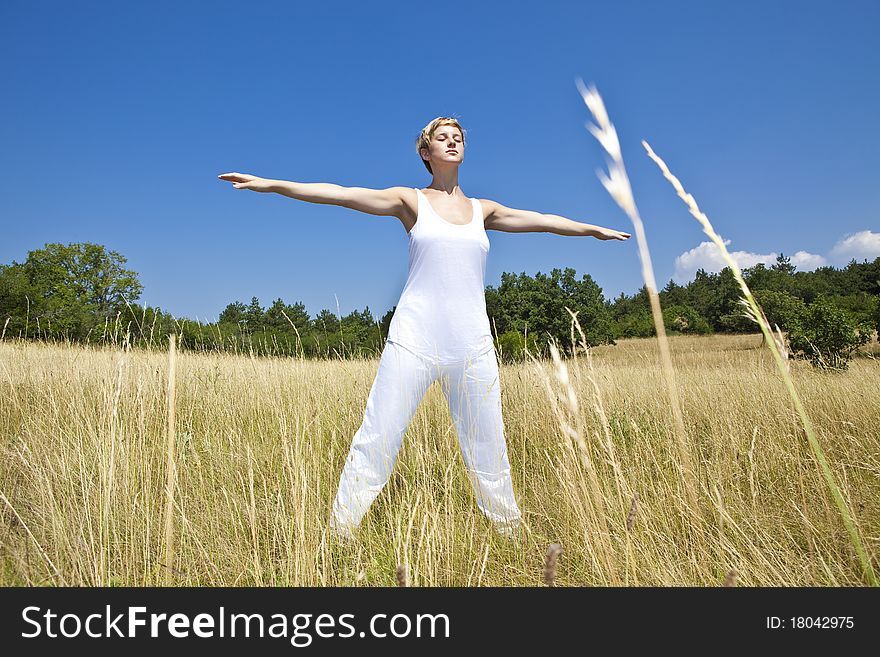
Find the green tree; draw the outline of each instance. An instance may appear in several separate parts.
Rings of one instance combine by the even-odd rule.
[[[741,290],[730,267],[724,267],[714,280],[714,293],[711,298],[705,313],[701,313],[713,326],[716,330],[742,332],[754,330],[754,325],[742,315],[742,305],[738,302],[741,297]]]
[[[688,291],[686,287],[677,284],[671,279],[659,294],[661,307],[668,305],[675,305],[688,306]]]
[[[794,274],[796,270],[796,266],[791,264],[791,260],[782,253],[777,256],[775,264],[771,265],[771,270],[780,272],[784,274],[790,275]]]
[[[718,274],[710,274],[701,268],[696,271],[694,280],[687,285],[690,305],[698,314],[707,319],[713,329],[717,329],[717,314],[714,310],[713,304],[717,291]]]
[[[125,311],[127,304],[138,299],[143,289],[134,271],[125,268],[126,258],[117,252],[107,250],[104,246],[90,243],[47,243],[44,248],[30,251],[25,262],[20,264],[15,262],[9,267],[4,267],[3,288],[0,300],[9,316],[17,315],[20,319],[27,316],[40,325],[40,334],[53,337],[83,338],[91,331]]]
[[[382,342],[379,326],[368,306],[361,312],[354,310],[343,318],[341,324],[342,328],[341,332],[344,337],[344,347],[347,353],[363,356],[373,355],[380,351]]]
[[[138,282],[136,273],[123,267],[127,259],[116,251],[107,251],[104,246],[90,243],[70,244],[51,243],[39,250],[31,251],[25,264],[33,283],[39,285],[47,296],[60,293],[69,293],[74,300],[92,308],[100,318],[109,318],[125,307],[126,301],[137,300],[144,287]]]
[[[610,304],[609,309],[612,319],[614,336],[624,338],[649,337],[656,334],[653,322],[647,288],[644,284],[631,298],[622,293]]]
[[[219,322],[228,323],[238,326],[246,319],[247,306],[243,303],[239,301],[235,301],[235,302],[228,304],[224,310],[220,313]]]
[[[394,307],[385,313],[382,317],[380,321],[380,326],[383,338],[387,338],[389,334],[390,329],[390,325],[396,310],[396,304]]]
[[[339,331],[339,320],[336,314],[334,314],[330,309],[322,309],[318,314],[313,322],[316,329],[321,333],[325,335],[336,333]]]
[[[0,265],[0,322],[6,335],[18,335],[25,337],[29,332],[30,326],[34,324],[30,307],[40,295],[39,291],[31,282],[23,264],[14,263],[10,265]]]
[[[533,278],[524,272],[518,275],[503,272],[500,286],[496,289],[490,286],[486,291],[486,308],[492,325],[499,336],[509,331],[525,334],[534,335],[540,344],[545,344],[552,336],[561,344],[571,347],[571,318],[565,307],[574,311],[590,345],[613,342],[614,328],[609,305],[605,300],[600,287],[587,273],[577,280],[574,268],[559,269],[555,268],[548,275],[538,272]],[[580,341],[580,337],[576,335],[576,341]]]
[[[339,318],[330,309],[322,309],[312,322],[313,330],[308,341],[310,352],[323,357],[331,357],[335,353],[342,353],[342,335]]]
[[[791,262],[787,258],[781,262],[777,259],[777,264],[767,268],[762,262],[742,270],[743,276],[750,289],[754,292],[765,289],[774,291],[791,293],[795,286],[795,276]]]
[[[290,305],[284,303],[283,299],[277,298],[273,303],[266,311],[265,316],[266,329],[277,331],[284,333],[295,333],[294,326],[301,336],[308,331],[310,327],[310,319],[304,304],[300,302]]]
[[[258,299],[255,295],[245,310],[244,317],[247,329],[251,333],[256,333],[263,330],[265,323],[265,312]]]

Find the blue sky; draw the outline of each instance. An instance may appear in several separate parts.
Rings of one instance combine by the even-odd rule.
[[[379,188],[397,185],[424,187],[431,181],[413,146],[418,130],[434,116],[455,114],[469,132],[459,183],[465,195],[632,232],[632,226],[595,177],[605,160],[599,145],[584,127],[589,115],[575,87],[575,77],[596,84],[617,129],[661,288],[672,276],[684,283],[698,266],[721,269],[700,228],[639,144],[645,138],[682,181],[744,265],[796,252],[802,269],[880,256],[880,49],[876,44],[880,7],[878,2],[668,2],[483,2],[461,5],[414,2],[297,2],[3,3],[0,9],[3,102],[0,106],[0,263],[21,262],[47,242],[96,242],[124,255],[146,289],[140,300],[182,317],[213,321],[232,300],[302,301],[313,316],[323,308],[385,312],[396,303],[406,278],[407,237],[399,220],[232,188],[216,176],[232,170],[272,178]],[[642,283],[635,239],[619,242],[544,234],[508,234],[491,231],[486,284],[498,285],[502,271],[529,273],[567,267],[594,276],[608,297],[635,292]]]

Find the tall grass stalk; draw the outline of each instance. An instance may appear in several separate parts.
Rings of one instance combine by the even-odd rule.
[[[182,352],[176,335],[175,400],[176,433],[172,571],[174,586],[394,586],[396,565],[406,566],[410,586],[533,586],[541,583],[545,549],[552,542],[566,546],[553,585],[718,586],[732,568],[743,586],[860,586],[867,581],[792,407],[776,369],[760,366],[767,360],[757,328],[754,335],[669,336],[688,430],[698,436],[708,495],[700,489],[704,515],[682,519],[676,445],[654,337],[591,347],[593,371],[582,351],[564,360],[580,413],[571,419],[567,391],[545,362],[560,414],[583,437],[588,459],[581,459],[582,447],[561,430],[530,361],[500,365],[505,427],[514,489],[531,533],[523,544],[498,540],[476,503],[446,400],[436,383],[426,394],[413,419],[390,480],[366,516],[356,546],[339,546],[328,540],[326,527],[334,492],[379,363],[375,360],[349,361],[267,357],[251,360],[245,346],[239,354]],[[109,466],[111,416],[119,382],[119,350],[93,346],[35,343],[5,336],[0,353],[0,585],[162,586],[166,576],[164,522],[166,513],[168,344],[156,327],[161,351],[127,350],[114,428],[116,448],[108,536],[102,536],[104,468]],[[830,377],[792,360],[798,388],[871,556],[880,532],[880,482],[874,474],[880,466],[880,406],[865,403],[880,386],[880,366],[868,358],[857,358],[846,373]],[[590,376],[598,384],[606,417],[602,420]],[[627,516],[637,493],[637,509],[627,532]],[[598,490],[594,493],[587,467],[597,471]]]
[[[111,526],[111,520],[113,505],[113,490],[116,479],[116,468],[117,452],[120,397],[123,387],[123,373],[125,365],[124,356],[120,356],[117,365],[117,376],[115,388],[112,392],[112,399],[109,404],[110,410],[108,421],[108,440],[101,444],[102,467],[101,472],[101,546],[99,572],[99,580],[104,585],[109,585],[110,562],[112,557],[112,542],[113,532]]]
[[[527,349],[526,353],[533,365],[535,373],[543,380],[553,415],[556,419],[561,432],[568,440],[562,445],[574,463],[574,472],[566,459],[560,459],[559,467],[564,476],[560,479],[568,484],[563,490],[565,503],[578,518],[583,530],[580,543],[584,546],[587,557],[604,585],[618,585],[614,552],[608,520],[614,505],[608,501],[603,484],[604,480],[597,471],[602,461],[583,436],[587,433],[583,415],[579,410],[576,392],[570,379],[567,366],[562,360],[555,342],[549,342],[549,349],[552,357],[554,377],[559,387],[555,389],[541,362]]]
[[[561,545],[557,543],[551,543],[548,547],[545,557],[544,578],[544,582],[546,586],[550,587],[554,586],[555,578],[556,580],[558,558],[564,550]]]
[[[686,204],[690,213],[698,220],[704,231],[718,248],[723,258],[731,270],[742,291],[751,311],[750,315],[760,326],[765,342],[770,349],[801,420],[809,445],[819,464],[824,478],[841,515],[853,546],[861,562],[866,577],[871,585],[878,586],[874,570],[861,541],[848,505],[842,495],[822,449],[818,441],[812,423],[794,386],[787,362],[763,313],[747,285],[735,260],[727,250],[723,241],[713,228],[708,218],[699,208],[693,196],[685,191],[678,178],[673,175],[663,160],[655,153],[644,139],[642,143],[648,155],[659,167],[663,175],[673,186],[677,194]]]
[[[164,582],[166,586],[170,586],[172,582],[174,555],[174,494],[177,478],[175,401],[176,387],[176,336],[172,333],[169,337],[167,394],[167,433],[166,456],[166,483],[165,487],[166,499],[164,518],[165,568]]]
[[[678,466],[688,503],[693,513],[697,513],[699,507],[696,486],[698,476],[687,443],[683,417],[653,269],[643,225],[632,192],[624,164],[616,131],[609,118],[601,97],[593,86],[587,87],[579,77],[576,81],[579,92],[598,125],[587,123],[587,129],[599,142],[608,155],[608,176],[601,171],[596,172],[606,190],[632,221],[636,235],[643,276],[648,294],[660,352],[662,368],[674,420],[679,459]]]
[[[15,508],[2,491],[0,491],[0,499],[9,507],[17,521],[25,530],[27,534],[37,547],[40,553],[51,569],[51,574],[55,575],[63,586],[68,585],[64,578],[47,553],[23,519],[21,517]]]
[[[573,355],[575,363],[577,362],[577,343],[574,338],[574,331],[576,327],[581,339],[580,346],[586,356],[589,372],[586,377],[590,383],[594,393],[595,405],[595,410],[599,418],[604,438],[604,445],[608,462],[613,468],[619,501],[622,501],[625,496],[630,494],[630,488],[623,474],[615,449],[611,430],[605,410],[601,391],[595,377],[595,370],[593,363],[592,350],[584,332],[577,318],[577,313],[566,307],[565,308],[571,317]]]

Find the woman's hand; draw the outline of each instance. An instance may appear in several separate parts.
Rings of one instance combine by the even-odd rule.
[[[237,189],[248,189],[259,192],[269,192],[273,191],[273,185],[276,181],[269,179],[262,178],[252,175],[233,172],[231,173],[222,174],[217,178],[225,180],[233,183],[233,187]]]
[[[617,240],[624,241],[632,236],[628,233],[607,228],[601,228],[596,238],[602,240]]]

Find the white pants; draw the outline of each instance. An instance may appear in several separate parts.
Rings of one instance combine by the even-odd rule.
[[[497,362],[494,350],[464,362],[449,365],[432,362],[394,342],[386,341],[380,360],[378,372],[370,391],[362,424],[355,434],[340,480],[333,506],[330,527],[336,533],[349,537],[389,479],[405,433],[420,402],[430,385],[439,378],[456,428],[464,463],[480,509],[493,523],[498,531],[505,534],[514,531],[520,522],[521,514],[514,497],[501,413],[501,401]]]

